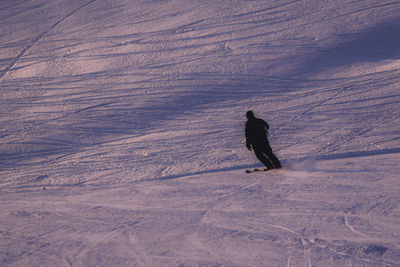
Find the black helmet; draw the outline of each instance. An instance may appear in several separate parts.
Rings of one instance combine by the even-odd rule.
[[[247,110],[246,116],[248,120],[256,119],[255,118],[253,111],[249,110],[248,112]]]

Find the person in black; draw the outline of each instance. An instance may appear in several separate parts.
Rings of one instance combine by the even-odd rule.
[[[259,118],[255,118],[253,111],[248,111],[246,114],[247,120],[245,130],[246,141],[246,145],[249,150],[253,150],[257,158],[269,169],[277,168],[281,168],[281,164],[279,160],[273,153],[271,148],[267,137],[268,133],[269,126],[267,122]]]

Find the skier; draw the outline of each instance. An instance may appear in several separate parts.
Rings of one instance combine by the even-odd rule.
[[[256,156],[267,168],[266,170],[277,168],[281,168],[281,164],[279,160],[273,153],[271,148],[267,137],[268,133],[269,126],[267,122],[262,119],[255,117],[253,111],[248,111],[246,114],[247,120],[245,130],[246,141],[246,145],[249,150],[253,150]]]

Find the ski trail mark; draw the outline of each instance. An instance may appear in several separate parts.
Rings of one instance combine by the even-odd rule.
[[[295,235],[296,235],[298,234],[294,231],[288,228],[283,226],[270,224],[265,224],[271,227],[286,231],[291,233]]]
[[[354,233],[360,235],[364,237],[368,237],[368,236],[354,229],[350,224],[348,220],[348,216],[347,214],[344,216],[345,222],[346,227]]]
[[[77,11],[98,0],[90,0],[90,1],[80,6],[69,13],[65,16],[63,17],[48,28],[46,29],[40,34],[33,39],[29,44],[24,47],[12,61],[0,74],[0,82],[3,78],[14,66],[39,40],[55,28],[65,20],[76,13]]]
[[[318,108],[335,99],[345,92],[349,89],[350,89],[350,86],[342,88],[332,96],[331,96],[324,99],[311,106],[311,107],[303,111],[298,115],[296,115],[291,118],[285,123],[279,128],[283,128],[290,124],[294,121],[297,120],[306,114]],[[269,132],[269,136],[273,136],[274,132],[274,130],[272,130]]]

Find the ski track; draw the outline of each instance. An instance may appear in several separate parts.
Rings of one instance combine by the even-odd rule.
[[[399,195],[399,170],[400,66],[397,34],[400,6],[397,1],[264,1],[139,1],[109,0],[4,1],[0,13],[0,148],[0,266],[39,266],[48,265],[93,266],[397,266],[400,260]],[[243,170],[260,166],[257,160],[242,144],[245,113],[249,108],[270,123],[270,142],[283,163],[284,169],[248,175]],[[375,38],[387,38],[385,43]]]
[[[11,63],[4,69],[0,75],[0,82],[4,76],[5,75],[11,70],[18,61],[20,59],[43,37],[55,28],[61,23],[69,17],[73,16],[73,15],[81,9],[95,1],[97,0],[91,0],[75,9],[71,12],[57,21],[47,29],[40,34],[36,37],[23,49],[21,51],[14,59],[12,59]]]

